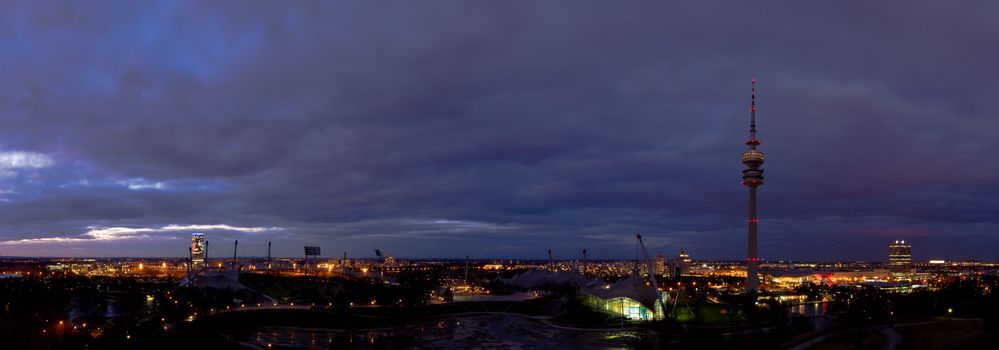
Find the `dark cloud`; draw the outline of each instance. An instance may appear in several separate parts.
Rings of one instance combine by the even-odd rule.
[[[52,165],[0,168],[0,250],[0,254],[81,255],[182,255],[186,231],[171,230],[100,240],[87,233],[104,228],[161,228],[170,225],[218,225],[266,231],[206,230],[217,245],[239,238],[247,254],[260,254],[269,239],[281,254],[297,255],[302,244],[320,244],[328,252],[347,250],[365,257],[375,247],[402,256],[542,257],[548,248],[566,258],[585,248],[597,257],[632,257],[634,233],[643,233],[655,251],[674,255],[681,247],[699,258],[739,259],[745,252],[745,188],[740,186],[738,156],[745,146],[749,77],[759,78],[760,134],[767,157],[765,185],[761,189],[761,254],[769,259],[883,259],[888,240],[910,239],[916,259],[996,259],[999,162],[992,161],[999,106],[996,5],[990,2],[946,7],[927,1],[813,4],[700,2],[685,4],[570,2],[425,3],[400,5],[221,1],[167,3],[0,4],[0,152],[29,152],[52,158]]]

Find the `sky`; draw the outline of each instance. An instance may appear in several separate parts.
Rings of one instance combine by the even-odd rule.
[[[911,243],[914,260],[999,259],[999,44],[999,2],[982,0],[943,5],[940,1],[737,2],[708,0],[675,3],[639,1],[357,1],[65,1],[0,3],[0,256],[185,256],[192,232],[205,232],[213,254],[228,254],[238,238],[241,256],[264,256],[270,240],[277,256],[302,256],[302,245],[322,246],[324,256],[374,257],[374,248],[401,257],[543,258],[551,248],[556,259],[577,259],[586,248],[592,258],[636,258],[635,234],[642,234],[651,253],[674,256],[683,248],[695,259],[744,259],[746,251],[747,190],[740,182],[749,118],[750,79],[757,79],[758,131],[766,157],[764,185],[759,189],[760,257],[770,260],[887,260],[888,243],[899,238]]]

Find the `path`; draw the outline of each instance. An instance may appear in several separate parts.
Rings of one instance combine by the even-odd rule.
[[[881,349],[884,350],[895,350],[901,341],[902,337],[895,329],[888,327],[882,327],[881,332],[885,337],[885,342]]]

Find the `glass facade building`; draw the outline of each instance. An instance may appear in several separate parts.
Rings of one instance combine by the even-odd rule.
[[[204,233],[193,233],[191,240],[191,262],[193,267],[197,268],[201,268],[205,266],[207,261],[206,258],[206,246],[204,237]]]

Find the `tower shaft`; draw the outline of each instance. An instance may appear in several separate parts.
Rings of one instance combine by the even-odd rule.
[[[741,155],[741,161],[746,167],[743,171],[742,184],[749,188],[748,229],[747,274],[746,290],[749,294],[754,295],[759,289],[758,273],[759,261],[757,239],[757,227],[758,223],[757,206],[757,188],[763,183],[763,172],[764,154],[756,148],[761,143],[756,134],[756,115],[755,92],[755,78],[752,82],[752,90],[750,112],[751,121],[749,139],[746,143],[750,148]]]
[[[747,274],[747,291],[754,292],[758,291],[758,268],[759,262],[757,240],[757,225],[758,221],[757,214],[757,204],[756,202],[757,186],[749,186],[749,209],[748,232]]]

